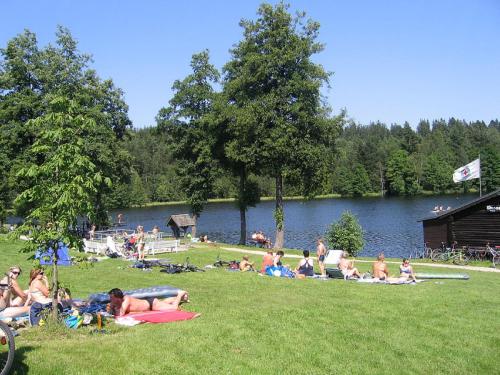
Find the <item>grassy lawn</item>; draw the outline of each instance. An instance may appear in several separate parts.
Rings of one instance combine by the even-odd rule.
[[[275,374],[361,374],[487,374],[498,373],[500,340],[500,274],[470,272],[470,281],[450,280],[431,281],[415,285],[370,285],[340,280],[293,280],[258,276],[254,273],[236,273],[218,269],[205,272],[170,275],[154,270],[150,272],[127,268],[128,263],[117,258],[100,262],[90,269],[71,267],[61,269],[61,281],[70,286],[75,297],[86,297],[89,293],[119,287],[127,289],[166,284],[190,291],[191,301],[185,309],[202,313],[200,318],[190,321],[126,328],[107,323],[107,335],[92,335],[86,327],[73,331],[62,329],[52,333],[43,328],[25,330],[16,340],[15,373],[44,374]],[[0,271],[4,272],[11,264],[20,264],[24,271],[19,281],[26,286],[31,261],[26,260],[26,254],[19,254],[20,243],[0,241]],[[241,254],[227,252],[213,246],[167,256],[172,260],[182,262],[188,255],[191,262],[201,266],[213,263],[219,253],[224,260],[239,259]],[[448,272],[429,268],[417,268],[417,271]],[[362,271],[369,270],[369,263],[358,263]],[[251,256],[255,261],[260,262],[260,256]],[[294,266],[298,259],[289,259]],[[398,266],[391,266],[395,273]]]

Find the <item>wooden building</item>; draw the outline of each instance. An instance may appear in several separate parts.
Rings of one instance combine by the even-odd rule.
[[[422,219],[423,224],[424,240],[428,247],[435,248],[440,247],[442,242],[449,246],[456,240],[458,246],[484,247],[488,242],[492,245],[500,245],[500,189],[467,203],[457,208],[446,211],[436,214],[432,217]]]
[[[195,220],[188,214],[178,214],[176,215],[171,215],[166,225],[171,227],[175,237],[178,238],[181,236],[181,229],[184,236],[189,228],[196,225]]]

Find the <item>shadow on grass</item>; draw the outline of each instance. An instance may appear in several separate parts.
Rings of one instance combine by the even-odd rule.
[[[28,374],[29,372],[29,366],[24,363],[26,359],[26,353],[27,353],[35,349],[34,347],[28,346],[23,346],[19,348],[16,348],[15,353],[14,359],[10,374],[15,375]]]

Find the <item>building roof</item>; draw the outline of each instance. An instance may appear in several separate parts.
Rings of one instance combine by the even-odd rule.
[[[439,220],[447,217],[475,205],[483,202],[500,195],[500,189],[497,190],[490,193],[477,198],[464,204],[463,205],[451,210],[441,212],[429,217],[424,218],[418,221],[424,221]]]
[[[170,225],[174,224],[179,227],[183,227],[194,226],[196,225],[194,218],[193,218],[188,214],[177,214],[175,215],[171,215],[168,221],[167,222],[167,226],[172,226]]]

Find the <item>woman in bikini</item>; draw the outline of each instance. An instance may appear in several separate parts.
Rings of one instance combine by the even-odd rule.
[[[5,275],[0,281],[0,311],[8,307],[14,307],[23,306],[26,301],[28,297],[27,293],[20,287],[17,280],[22,271],[20,267],[16,266],[11,266]]]
[[[0,281],[0,317],[3,318],[13,317],[22,315],[29,310],[30,299],[28,294],[20,287],[17,280],[21,272],[21,268],[17,266],[12,266]]]
[[[409,260],[406,258],[404,258],[402,263],[400,266],[400,279],[404,280],[405,281],[411,278],[412,280],[416,282],[416,277],[412,267],[410,264]]]

